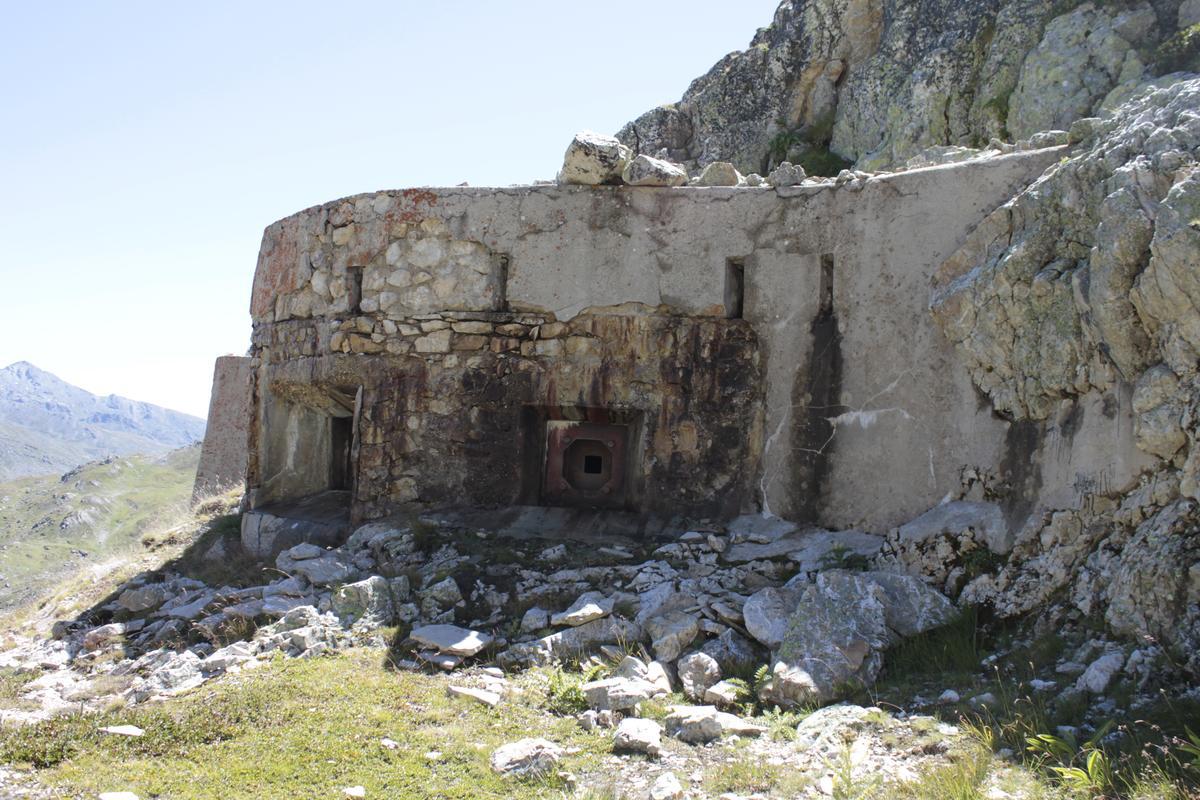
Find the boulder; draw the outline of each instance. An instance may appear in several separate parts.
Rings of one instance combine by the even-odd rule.
[[[727,680],[722,680],[706,689],[701,699],[704,703],[722,707],[728,707],[736,704],[742,696],[741,691],[737,685]]]
[[[787,631],[788,623],[800,599],[801,591],[794,588],[782,588],[768,587],[757,592],[748,599],[742,609],[745,627],[748,633],[768,648],[775,649],[780,645]]]
[[[773,516],[761,514],[747,514],[735,518],[728,524],[727,529],[731,539],[735,542],[748,541],[758,543],[766,543],[774,541],[796,531],[798,527],[795,523]]]
[[[658,756],[662,751],[661,736],[662,728],[655,720],[626,717],[618,725],[613,738],[613,751],[618,752],[625,752],[642,753],[653,756]]]
[[[699,621],[694,615],[679,611],[672,611],[665,614],[653,617],[645,625],[646,633],[650,638],[656,659],[667,662],[674,661],[691,643],[699,633]]]
[[[276,565],[279,570],[290,576],[304,576],[312,585],[325,586],[349,581],[356,575],[357,571],[352,562],[339,551],[328,551],[310,543],[302,543],[280,553],[276,559]]]
[[[724,186],[739,186],[743,181],[743,177],[731,163],[717,160],[706,165],[697,179],[697,185],[709,187]]]
[[[767,175],[766,181],[773,187],[786,187],[800,184],[807,178],[805,168],[787,161],[783,161]]]
[[[806,572],[843,567],[850,558],[865,562],[878,554],[883,544],[883,538],[877,535],[856,530],[830,531],[819,529],[810,530],[788,534],[766,543],[747,542],[736,544],[723,554],[724,560],[730,563],[742,563],[763,559],[786,558],[796,564],[799,572]]]
[[[553,771],[564,753],[562,748],[550,741],[539,738],[526,738],[502,746],[493,752],[490,761],[492,769],[496,772],[506,776],[539,778],[545,776]]]
[[[446,577],[445,579],[422,590],[418,594],[421,606],[428,613],[432,611],[451,609],[463,599],[460,589],[452,577]]]
[[[687,182],[687,173],[682,167],[663,160],[640,154],[634,158],[625,166],[622,177],[625,183],[634,186],[674,187],[682,185]]]
[[[395,612],[389,582],[381,576],[373,576],[365,580],[340,586],[332,594],[330,600],[330,609],[344,622],[366,622],[377,626],[388,625],[394,620]]]
[[[959,537],[969,532],[980,542],[996,553],[1004,554],[1011,550],[1013,537],[1001,508],[996,503],[964,501],[943,502],[909,522],[899,527],[889,539],[903,543],[925,543],[944,535]]]
[[[584,592],[567,610],[553,615],[550,620],[551,624],[555,626],[561,626],[565,625],[575,627],[609,615],[613,609],[615,599],[605,596],[602,592]]]
[[[649,800],[682,800],[685,796],[685,790],[677,777],[671,772],[665,772],[656,779],[649,792]]]
[[[566,657],[575,657],[594,650],[602,645],[640,641],[642,637],[641,627],[630,621],[614,616],[610,616],[576,627],[566,629],[530,642],[521,643],[511,646],[500,655],[501,666],[508,667],[535,664],[544,664]]]
[[[711,656],[702,652],[695,652],[680,658],[676,666],[679,678],[684,694],[692,700],[702,701],[706,690],[721,679],[721,670],[717,661]]]
[[[658,692],[657,687],[645,680],[635,678],[611,677],[583,684],[581,688],[591,708],[600,711],[608,710],[621,711],[632,709],[639,703],[648,699]]]
[[[558,176],[558,183],[590,185],[613,184],[619,183],[631,156],[631,150],[612,137],[588,131],[584,131],[575,135],[565,154],[562,168]]]
[[[526,610],[522,618],[520,625],[520,632],[523,634],[533,633],[549,626],[550,620],[550,613],[544,609],[537,607],[533,607]]]
[[[727,675],[736,674],[751,673],[767,660],[767,651],[729,628],[716,637],[708,640],[701,646],[701,651],[716,660],[722,673]]]
[[[886,595],[879,585],[862,574],[840,572],[818,573],[816,580],[802,591],[783,637],[775,652],[771,678],[762,690],[763,700],[784,706],[831,701],[844,686],[867,684],[876,677],[882,664],[882,653],[892,640],[885,621]]]
[[[410,638],[422,645],[440,653],[464,657],[474,656],[491,644],[494,638],[487,634],[447,624],[438,624],[414,628],[410,634]]]
[[[704,744],[720,738],[725,735],[733,735],[754,737],[765,731],[764,727],[749,722],[729,713],[720,711],[712,706],[675,706],[664,720],[665,728],[669,734],[685,742],[696,744]]]
[[[1082,675],[1077,680],[1075,688],[1095,694],[1103,694],[1114,677],[1122,668],[1126,659],[1122,652],[1112,652],[1101,656],[1090,663]]]
[[[125,590],[117,599],[117,603],[128,611],[135,613],[146,611],[156,608],[164,603],[170,595],[167,585],[160,583],[156,583]]]
[[[884,605],[884,620],[892,635],[890,642],[894,643],[903,638],[913,636],[949,623],[957,617],[958,611],[948,598],[919,579],[906,575],[875,571],[862,574],[883,590],[885,596]]]

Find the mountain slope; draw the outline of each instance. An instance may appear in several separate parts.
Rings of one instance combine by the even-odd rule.
[[[200,448],[194,445],[162,455],[112,458],[83,465],[63,475],[42,475],[0,484],[0,610],[7,609],[42,592],[56,577],[86,565],[142,548],[141,535],[173,518],[188,506]]]
[[[23,476],[61,472],[84,462],[112,455],[155,454],[188,445],[203,437],[205,423],[202,419],[153,405],[113,395],[102,397],[96,396],[26,362],[17,362],[0,370],[0,481]]]

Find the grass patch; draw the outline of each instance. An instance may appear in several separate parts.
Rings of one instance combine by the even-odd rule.
[[[706,791],[713,794],[733,793],[742,794],[769,793],[773,796],[786,797],[797,796],[811,784],[811,778],[784,767],[743,757],[710,767],[705,771],[703,787]]]
[[[529,735],[542,736],[582,751],[564,760],[563,767],[574,770],[595,762],[607,741],[584,735],[573,718],[548,719],[535,708],[513,703],[494,709],[454,701],[445,695],[445,680],[427,675],[384,670],[377,652],[359,650],[328,659],[276,660],[260,669],[170,702],[104,714],[72,715],[0,733],[0,762],[35,765],[42,781],[87,797],[102,791],[130,790],[144,797],[199,798],[339,797],[343,786],[363,784],[369,797],[446,798],[554,797],[560,790],[554,780],[525,782],[502,778],[491,771],[488,759],[494,747]],[[100,726],[132,723],[147,731],[140,739],[99,734]],[[378,743],[387,736],[401,745],[390,751]]]
[[[888,678],[893,680],[907,676],[934,674],[964,677],[976,672],[983,657],[977,614],[973,608],[964,611],[956,620],[949,624],[906,639],[886,653],[885,673]]]

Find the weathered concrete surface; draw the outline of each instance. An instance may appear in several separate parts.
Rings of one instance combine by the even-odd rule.
[[[193,501],[225,490],[244,482],[247,466],[247,439],[254,408],[253,401],[255,366],[250,357],[223,356],[216,359],[208,417],[208,425],[202,447],[193,494]]]
[[[252,302],[261,384],[277,399],[305,389],[363,386],[357,481],[362,515],[374,515],[403,500],[457,497],[500,505],[521,498],[520,407],[607,408],[642,415],[640,468],[650,476],[641,496],[681,510],[700,497],[718,497],[699,513],[766,510],[781,516],[878,531],[903,523],[959,489],[963,466],[992,467],[1015,455],[1023,439],[985,406],[928,313],[929,285],[936,266],[962,245],[974,225],[1062,156],[1060,147],[876,177],[778,188],[539,187],[426,189],[360,195],[301,212],[267,228]],[[259,403],[270,433],[256,442],[250,484],[267,487],[299,451],[278,448],[278,406],[270,398]],[[730,305],[731,259],[743,266],[742,321]],[[1042,477],[1064,487],[1074,480],[1073,463]],[[456,293],[458,276],[484,289]],[[264,492],[265,500],[314,487]],[[361,294],[356,295],[353,268],[361,268]]]

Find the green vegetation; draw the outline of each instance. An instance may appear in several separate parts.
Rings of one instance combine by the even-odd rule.
[[[1200,22],[1187,28],[1182,29],[1162,43],[1157,49],[1154,55],[1154,71],[1160,75],[1181,71],[1200,72]]]
[[[175,701],[104,714],[66,716],[32,726],[0,730],[0,763],[30,764],[43,769],[40,779],[90,797],[101,791],[130,790],[143,797],[202,798],[339,797],[343,786],[363,785],[369,797],[493,798],[559,796],[554,777],[545,782],[523,782],[496,776],[487,762],[494,747],[530,735],[541,735],[582,751],[564,760],[564,768],[575,770],[592,764],[608,741],[584,734],[573,717],[548,718],[532,704],[506,703],[495,709],[446,696],[444,681],[422,674],[386,670],[377,652],[353,651],[333,658],[276,661],[235,680],[226,680]],[[147,732],[138,738],[105,735],[99,727],[133,723]],[[543,676],[533,671],[522,678],[533,685]],[[386,737],[400,744],[389,751],[379,741]]]
[[[757,761],[751,758],[742,758],[714,765],[705,771],[704,782],[705,789],[712,794],[733,793],[743,794],[766,793],[780,797],[794,797],[812,783],[810,778],[778,765]]]
[[[853,162],[842,158],[830,149],[835,115],[830,113],[806,126],[789,126],[786,120],[778,120],[780,130],[769,143],[762,167],[763,174],[768,173],[773,167],[786,160],[803,167],[808,175],[834,177],[842,170],[853,166]]]
[[[191,446],[159,457],[136,456],[85,465],[60,478],[51,475],[23,479],[0,485],[0,576],[9,586],[0,589],[0,610],[11,608],[34,597],[48,582],[80,568],[127,556],[149,546],[141,540],[151,531],[161,531],[160,537],[169,538],[181,519],[190,519],[190,499],[200,448]]]

